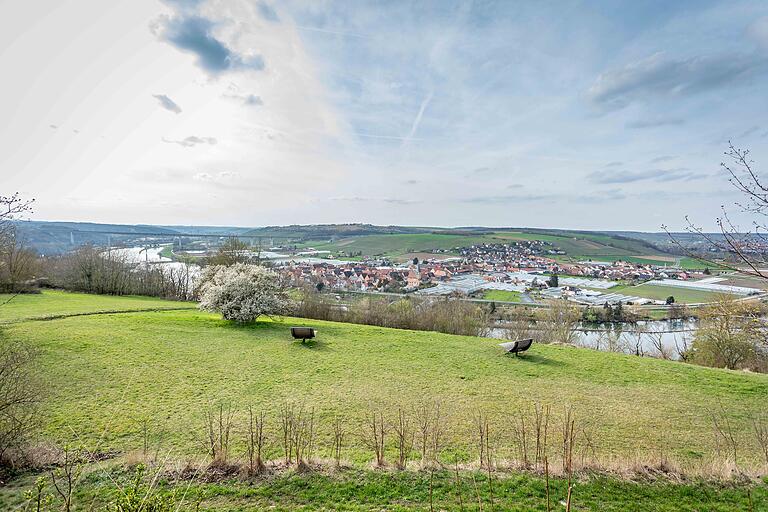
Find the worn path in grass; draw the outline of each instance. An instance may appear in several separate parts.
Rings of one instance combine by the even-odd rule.
[[[141,447],[140,423],[148,418],[153,442],[183,452],[200,452],[205,413],[212,404],[225,402],[241,410],[251,404],[270,413],[273,430],[277,428],[276,412],[286,399],[315,407],[320,423],[320,442],[330,444],[330,417],[343,413],[353,433],[348,436],[350,457],[367,461],[356,427],[373,405],[391,414],[398,405],[410,408],[425,401],[440,399],[451,422],[446,440],[461,447],[459,455],[474,450],[474,415],[481,409],[494,415],[500,445],[511,446],[511,415],[535,400],[551,405],[558,416],[565,404],[572,404],[579,423],[591,431],[600,454],[665,453],[692,460],[705,457],[714,447],[710,415],[721,407],[732,423],[744,454],[757,452],[751,433],[751,415],[764,410],[768,399],[768,376],[698,367],[684,364],[566,347],[535,345],[525,358],[505,357],[495,340],[308,320],[261,321],[241,328],[208,314],[193,310],[70,317],[47,322],[25,321],[4,326],[5,338],[24,340],[39,348],[46,392],[45,431],[61,441],[78,437],[94,448],[125,450]],[[55,313],[55,301],[75,296],[48,293],[26,297],[28,309],[14,313],[23,318],[40,312]],[[306,346],[291,340],[288,328],[298,322],[319,328],[318,343]],[[135,308],[135,299],[104,297],[113,309],[115,300]],[[99,297],[83,296],[79,299],[100,308]]]
[[[111,296],[76,293],[54,290],[47,290],[42,293],[10,295],[6,294],[0,294],[0,324],[32,319],[43,319],[68,315],[92,314],[102,312],[186,309],[197,309],[196,303],[174,301],[140,296]]]

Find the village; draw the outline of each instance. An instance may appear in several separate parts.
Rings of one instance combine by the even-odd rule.
[[[582,261],[568,263],[554,259],[565,253],[547,241],[531,240],[502,244],[483,244],[433,251],[435,257],[415,258],[403,263],[395,263],[385,258],[358,261],[312,258],[289,258],[272,262],[296,286],[312,286],[331,291],[406,293],[430,296],[456,296],[483,299],[488,291],[512,292],[509,301],[532,304],[542,300],[566,297],[579,303],[595,305],[612,304],[665,304],[666,300],[635,296],[630,293],[612,293],[611,289],[621,285],[645,283],[667,287],[679,287],[745,296],[757,293],[756,289],[717,283],[726,280],[710,276],[707,271],[695,272],[671,266],[663,266],[622,261]]]

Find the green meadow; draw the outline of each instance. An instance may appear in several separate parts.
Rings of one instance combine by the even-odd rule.
[[[198,451],[205,414],[213,406],[224,403],[241,410],[251,404],[273,416],[285,401],[314,407],[320,420],[320,436],[331,435],[322,424],[338,413],[357,426],[373,408],[389,414],[399,407],[411,409],[424,402],[440,401],[451,426],[447,438],[460,456],[471,458],[475,413],[485,411],[498,421],[500,438],[511,435],[504,422],[536,401],[552,406],[554,416],[571,405],[581,424],[593,433],[598,451],[606,456],[665,451],[684,461],[705,459],[714,447],[710,412],[721,406],[745,443],[749,443],[752,414],[763,410],[768,399],[768,376],[693,366],[679,363],[566,347],[537,344],[524,358],[505,357],[496,340],[291,318],[267,319],[242,327],[196,310],[126,312],[67,317],[48,321],[23,319],[58,313],[81,314],[90,302],[92,311],[115,310],[121,300],[127,310],[180,304],[161,301],[46,292],[23,297],[13,315],[5,312],[4,338],[22,340],[37,348],[46,389],[45,434],[64,443],[74,435],[92,448],[126,451],[141,445],[139,426],[145,419],[153,422],[155,441],[184,454]],[[309,324],[320,330],[317,342],[307,346],[290,339],[290,325]],[[357,438],[350,441],[348,457],[362,462],[370,457]]]
[[[728,419],[738,440],[740,464],[758,468],[758,449],[750,423],[768,404],[768,376],[708,368],[569,347],[537,344],[522,358],[504,355],[497,340],[291,318],[266,319],[244,326],[231,324],[190,304],[135,297],[108,297],[49,291],[17,297],[2,307],[1,342],[24,341],[36,349],[44,393],[42,405],[42,435],[54,443],[84,447],[97,453],[111,453],[117,458],[89,466],[76,495],[82,505],[106,504],[131,477],[123,459],[143,446],[171,461],[205,460],[206,414],[223,404],[234,411],[232,457],[242,460],[246,407],[251,406],[267,414],[267,458],[280,458],[279,409],[289,403],[315,413],[318,457],[331,457],[332,420],[341,417],[347,430],[342,456],[351,466],[336,472],[282,473],[249,484],[238,479],[180,482],[164,476],[155,483],[158,493],[202,493],[206,498],[199,510],[318,510],[429,510],[430,489],[435,510],[479,510],[478,497],[485,509],[512,510],[545,510],[545,481],[540,474],[500,472],[489,485],[486,473],[462,469],[458,485],[451,464],[471,464],[477,460],[476,415],[489,414],[494,455],[500,460],[515,458],[516,417],[532,412],[534,401],[551,408],[549,450],[557,461],[565,407],[571,407],[579,433],[591,439],[590,449],[579,454],[593,464],[630,466],[664,458],[683,468],[700,468],[717,460],[712,413]],[[665,480],[627,481],[612,474],[579,474],[573,498],[578,510],[746,510],[751,499],[755,509],[766,504],[765,486],[756,484],[747,495],[746,486],[693,479],[681,484]],[[382,412],[390,426],[399,408],[409,414],[422,405],[432,406],[439,401],[445,424],[442,460],[446,467],[436,473],[369,469],[372,453],[363,440],[364,424],[372,411]],[[0,489],[0,508],[12,509],[23,505],[22,491],[30,487],[36,475],[26,473]],[[303,344],[290,338],[290,325],[310,325],[318,329],[317,343]],[[554,510],[561,510],[567,484],[561,475],[550,481]],[[387,460],[396,458],[392,430],[387,442]],[[457,492],[464,493],[460,507]]]
[[[516,291],[500,290],[487,290],[483,292],[482,299],[487,300],[503,302],[520,302],[521,298],[521,293]]]
[[[428,252],[437,249],[450,251],[455,248],[484,243],[506,243],[523,240],[540,240],[548,242],[567,253],[573,259],[587,259],[591,258],[599,260],[628,259],[638,255],[645,256],[637,261],[664,264],[664,260],[652,260],[653,256],[647,256],[652,250],[638,241],[616,238],[605,235],[581,233],[567,234],[555,234],[521,231],[499,231],[483,234],[420,233],[416,234],[390,234],[343,237],[333,241],[325,240],[306,241],[302,244],[319,250],[342,251],[350,253],[362,252],[363,255],[371,256],[382,255],[396,258],[409,253]]]

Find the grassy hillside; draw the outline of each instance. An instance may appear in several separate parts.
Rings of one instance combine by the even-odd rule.
[[[48,392],[46,408],[46,432],[55,438],[68,441],[74,433],[90,445],[105,449],[127,450],[140,445],[139,423],[148,418],[154,426],[154,440],[183,453],[198,451],[204,415],[210,406],[224,401],[241,410],[249,404],[265,409],[276,423],[275,413],[286,399],[315,407],[320,419],[320,436],[327,441],[330,417],[338,412],[356,426],[374,406],[390,414],[399,406],[410,409],[426,401],[441,400],[450,425],[446,437],[453,453],[466,458],[473,450],[473,415],[482,410],[491,413],[498,423],[500,441],[512,451],[508,418],[536,400],[551,405],[558,416],[566,404],[572,405],[581,425],[592,432],[600,455],[666,452],[684,460],[699,461],[712,452],[714,441],[709,413],[722,405],[745,447],[750,446],[750,415],[764,409],[768,396],[768,376],[696,367],[683,364],[565,347],[536,345],[526,358],[505,357],[495,340],[296,319],[266,320],[242,328],[207,314],[192,310],[78,316],[50,321],[18,321],[5,326],[5,335],[37,346]],[[7,318],[28,318],[46,314],[117,309],[119,301],[126,310],[169,303],[136,299],[49,293],[26,297]],[[320,331],[318,343],[311,347],[292,342],[288,328],[295,323],[315,325]],[[370,459],[357,437],[351,436],[348,456],[359,461]]]
[[[53,317],[51,316],[84,314],[114,311],[127,311],[186,308],[191,309],[196,309],[196,305],[188,302],[178,302],[148,297],[134,296],[100,296],[51,290],[38,294],[0,295],[0,324],[27,319]]]
[[[464,247],[482,243],[506,243],[522,240],[540,240],[549,242],[568,254],[568,259],[578,260],[591,258],[601,260],[627,259],[646,256],[637,261],[660,264],[669,263],[668,259],[653,259],[658,253],[639,241],[621,239],[599,234],[575,233],[551,234],[539,232],[517,231],[499,231],[491,233],[460,234],[425,233],[413,234],[386,234],[342,237],[331,241],[327,238],[306,241],[302,244],[321,250],[342,251],[349,253],[361,252],[369,256],[381,255],[396,257],[409,253],[428,252],[434,249],[450,250],[459,247]]]

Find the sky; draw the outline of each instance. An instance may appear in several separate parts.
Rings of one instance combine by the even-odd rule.
[[[768,168],[768,3],[764,1],[476,1],[388,2],[298,0],[64,0],[27,2],[0,0],[0,196],[18,191],[36,199],[33,219],[125,223],[250,226],[355,222],[429,226],[504,226],[657,231],[664,225],[680,230],[688,217],[710,230],[722,207],[739,201],[719,165],[729,142],[750,149],[758,170]],[[734,210],[736,222],[749,222]]]

